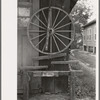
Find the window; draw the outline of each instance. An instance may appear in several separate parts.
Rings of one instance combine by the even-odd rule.
[[[91,40],[91,37],[92,31],[90,27],[88,32],[90,33],[88,33],[89,37],[89,40]]]
[[[96,39],[96,33],[95,35],[95,41]]]
[[[18,27],[27,27],[27,25],[30,19],[28,18],[18,18]]]
[[[27,27],[28,21],[29,23],[30,15],[30,7],[18,7],[18,27]]]
[[[30,8],[20,7],[18,7],[18,16],[21,17],[25,17],[23,16],[28,17],[30,16]]]
[[[91,40],[92,38],[91,39],[92,31],[90,27],[87,31],[87,40]]]
[[[91,37],[92,31],[90,27],[89,31],[90,29],[89,38],[91,41]]]

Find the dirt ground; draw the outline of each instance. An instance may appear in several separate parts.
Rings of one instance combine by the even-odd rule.
[[[65,94],[47,94],[49,95],[44,94],[42,95],[37,95],[30,99],[31,100],[69,100],[69,97]]]
[[[30,100],[70,100],[69,96],[66,95],[68,94],[53,94],[49,95],[51,94],[47,95],[46,94],[42,95],[37,95],[29,99]],[[88,97],[86,98],[80,99],[76,98],[75,100],[92,100],[94,99]]]

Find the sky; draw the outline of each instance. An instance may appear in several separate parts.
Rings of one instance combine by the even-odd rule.
[[[93,13],[89,21],[90,21],[96,18],[97,9],[96,6],[97,8],[96,4],[97,5],[96,1],[98,0],[87,0],[87,6],[91,6],[91,10]]]

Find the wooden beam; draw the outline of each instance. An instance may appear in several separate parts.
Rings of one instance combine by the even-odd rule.
[[[70,98],[71,100],[75,100],[75,73],[71,72],[70,75]]]
[[[33,77],[58,77],[60,75],[64,75],[62,74],[67,75],[68,75],[70,71],[29,71],[27,72],[32,72],[33,73]]]
[[[29,100],[29,83],[28,76],[26,71],[23,71],[23,100]]]
[[[71,73],[72,73],[76,76],[79,75],[83,75],[83,71],[81,70],[73,70],[69,64],[69,69]]]
[[[18,7],[31,7],[32,5],[32,3],[28,2],[18,2]]]
[[[22,15],[24,16],[18,16],[18,19],[23,18],[30,18],[30,16],[26,16]]]
[[[48,66],[24,66],[19,69],[21,70],[34,70],[41,69],[48,68]]]
[[[33,77],[57,77],[65,75],[66,76],[70,75],[71,71],[27,71],[33,73]],[[80,70],[73,70],[72,73],[74,73],[76,75],[80,75],[81,72],[82,74],[82,71]]]
[[[17,95],[22,95],[23,93],[23,89],[17,89]]]
[[[80,62],[77,60],[70,60],[68,61],[52,61],[51,64],[76,64]]]
[[[82,75],[83,75],[83,71],[81,70],[72,70],[69,72],[74,73],[75,76]]]
[[[33,60],[40,60],[51,59],[61,57],[66,56],[66,53],[61,53],[59,54],[51,55],[41,56],[37,57],[33,57]]]

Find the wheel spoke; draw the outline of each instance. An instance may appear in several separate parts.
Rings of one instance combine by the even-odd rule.
[[[53,26],[54,27],[56,21],[59,15],[60,11],[61,10],[59,10],[56,17],[54,21]]]
[[[56,30],[56,32],[73,32],[75,31],[69,30]]]
[[[41,19],[35,15],[36,18],[47,28],[47,27]]]
[[[45,47],[46,44],[45,43],[42,49],[42,51],[44,51]]]
[[[71,23],[68,23],[57,28],[55,30],[59,29],[66,26],[71,24],[73,22],[69,22]]]
[[[30,22],[32,24],[42,29],[46,29],[45,28],[34,23]]]
[[[67,14],[64,18],[63,16],[63,19],[58,22],[59,23],[54,26],[55,29],[67,16]]]
[[[36,44],[36,48],[46,37],[45,35],[45,37],[40,40],[42,41],[39,41],[37,45]]]
[[[45,32],[44,34],[42,34],[32,38],[31,40],[33,40],[42,36],[46,34]]]
[[[66,47],[67,47],[65,43],[61,40],[59,39],[57,35],[54,34],[55,37]]]
[[[47,19],[43,10],[42,11],[42,12],[46,22],[47,24]]]
[[[44,32],[46,31],[40,30],[29,30],[29,32],[33,33],[31,32],[35,33]]]
[[[55,43],[58,50],[59,52],[60,50],[56,41],[54,36],[52,35]]]
[[[47,27],[50,28],[52,24],[52,10],[53,9],[49,8],[48,19],[48,23]]]
[[[72,39],[65,36],[61,34],[57,33],[55,33],[55,34],[60,36],[69,40],[73,40]]]
[[[50,52],[52,52],[52,36],[50,36]]]

